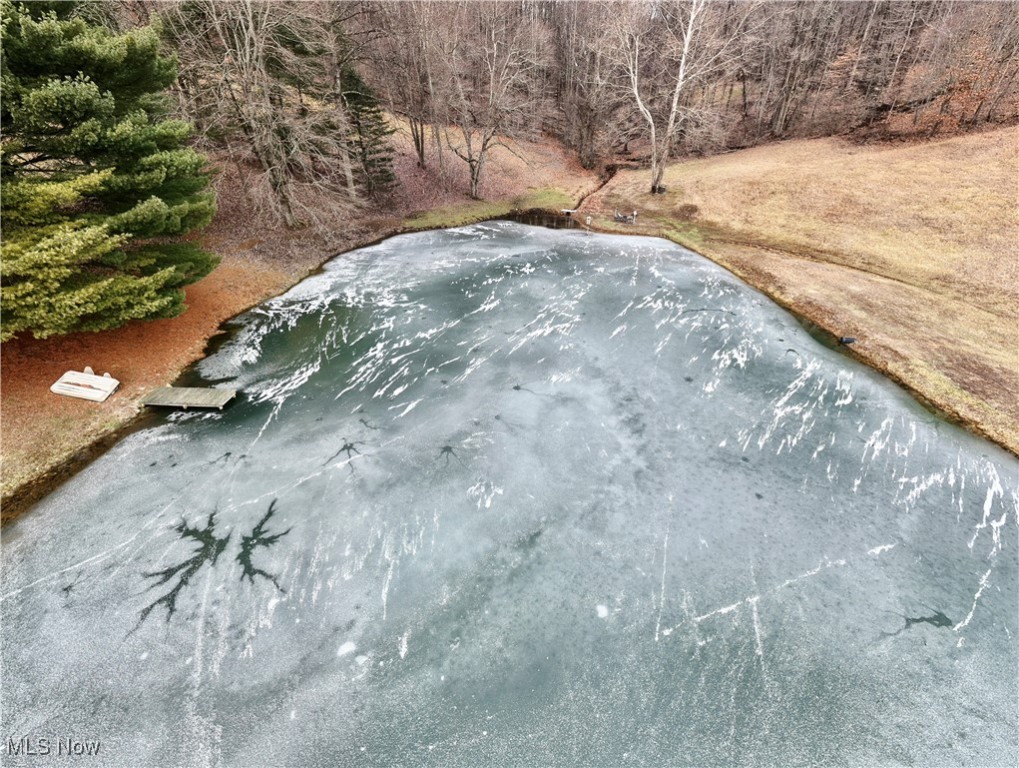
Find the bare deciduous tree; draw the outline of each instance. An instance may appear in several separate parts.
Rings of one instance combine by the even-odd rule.
[[[435,123],[436,105],[434,99],[436,89],[433,79],[433,64],[435,56],[432,50],[435,26],[434,7],[425,0],[388,0],[375,4],[384,33],[376,41],[366,61],[378,90],[393,113],[403,116],[409,123],[418,166],[427,167],[427,128]]]
[[[610,153],[613,142],[619,139],[625,141],[631,108],[630,100],[613,85],[613,51],[612,20],[618,11],[615,2],[553,2],[549,16],[555,62],[556,113],[555,132],[578,153],[581,164],[586,168],[593,168],[600,158]]]
[[[478,198],[485,165],[491,150],[504,137],[527,135],[540,126],[545,99],[541,74],[546,65],[545,46],[534,46],[529,36],[538,31],[525,15],[521,6],[492,3],[475,3],[465,0],[448,4],[446,36],[442,39],[441,58],[446,112],[444,121],[459,134],[454,141],[447,136],[447,147],[468,165],[470,197]]]
[[[706,0],[664,0],[621,6],[615,27],[623,82],[646,125],[651,147],[651,192],[660,192],[665,166],[672,155],[677,133],[689,112],[689,93],[695,84],[706,82],[732,64],[737,41],[744,35],[754,7],[749,3],[738,7],[715,5]]]
[[[339,73],[345,63],[338,7],[332,5],[258,0],[186,0],[163,9],[167,30],[176,44],[181,64],[181,91],[185,110],[210,142],[224,146],[230,157],[244,172],[247,191],[260,210],[288,226],[322,223],[337,212],[358,203],[359,195],[352,168],[348,138],[351,130],[341,102]]]

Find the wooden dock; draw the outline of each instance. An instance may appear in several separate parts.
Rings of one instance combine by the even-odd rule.
[[[181,408],[186,410],[190,408],[210,408],[221,409],[232,399],[236,396],[236,390],[226,389],[182,387],[160,387],[145,396],[142,400],[142,405]]]

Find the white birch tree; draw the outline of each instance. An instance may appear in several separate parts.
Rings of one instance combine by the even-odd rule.
[[[621,4],[615,27],[615,34],[621,78],[621,87],[627,91],[644,123],[650,143],[651,193],[661,193],[665,168],[674,151],[677,135],[691,112],[689,95],[695,85],[705,82],[734,64],[737,41],[746,34],[756,4],[723,5],[704,0],[645,0],[629,4]]]

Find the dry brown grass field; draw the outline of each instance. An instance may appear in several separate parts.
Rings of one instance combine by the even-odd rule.
[[[1019,127],[918,144],[854,145],[838,139],[792,141],[719,156],[674,163],[665,175],[666,195],[648,195],[648,172],[621,172],[583,207],[602,221],[611,221],[612,210],[639,210],[640,231],[668,236],[721,263],[782,303],[836,334],[859,338],[851,351],[972,428],[1019,454]]]

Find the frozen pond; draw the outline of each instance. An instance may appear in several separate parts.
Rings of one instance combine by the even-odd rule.
[[[399,237],[339,258],[323,272],[239,319],[233,338],[199,366],[202,377],[242,393],[222,414],[177,414],[132,435],[3,533],[2,622],[3,701],[5,765],[37,765],[26,749],[99,740],[101,758],[62,756],[62,765],[304,766],[769,765],[1015,765],[1017,761],[1017,463],[1013,457],[933,417],[881,377],[812,339],[791,316],[711,263],[664,241],[493,223]]]

